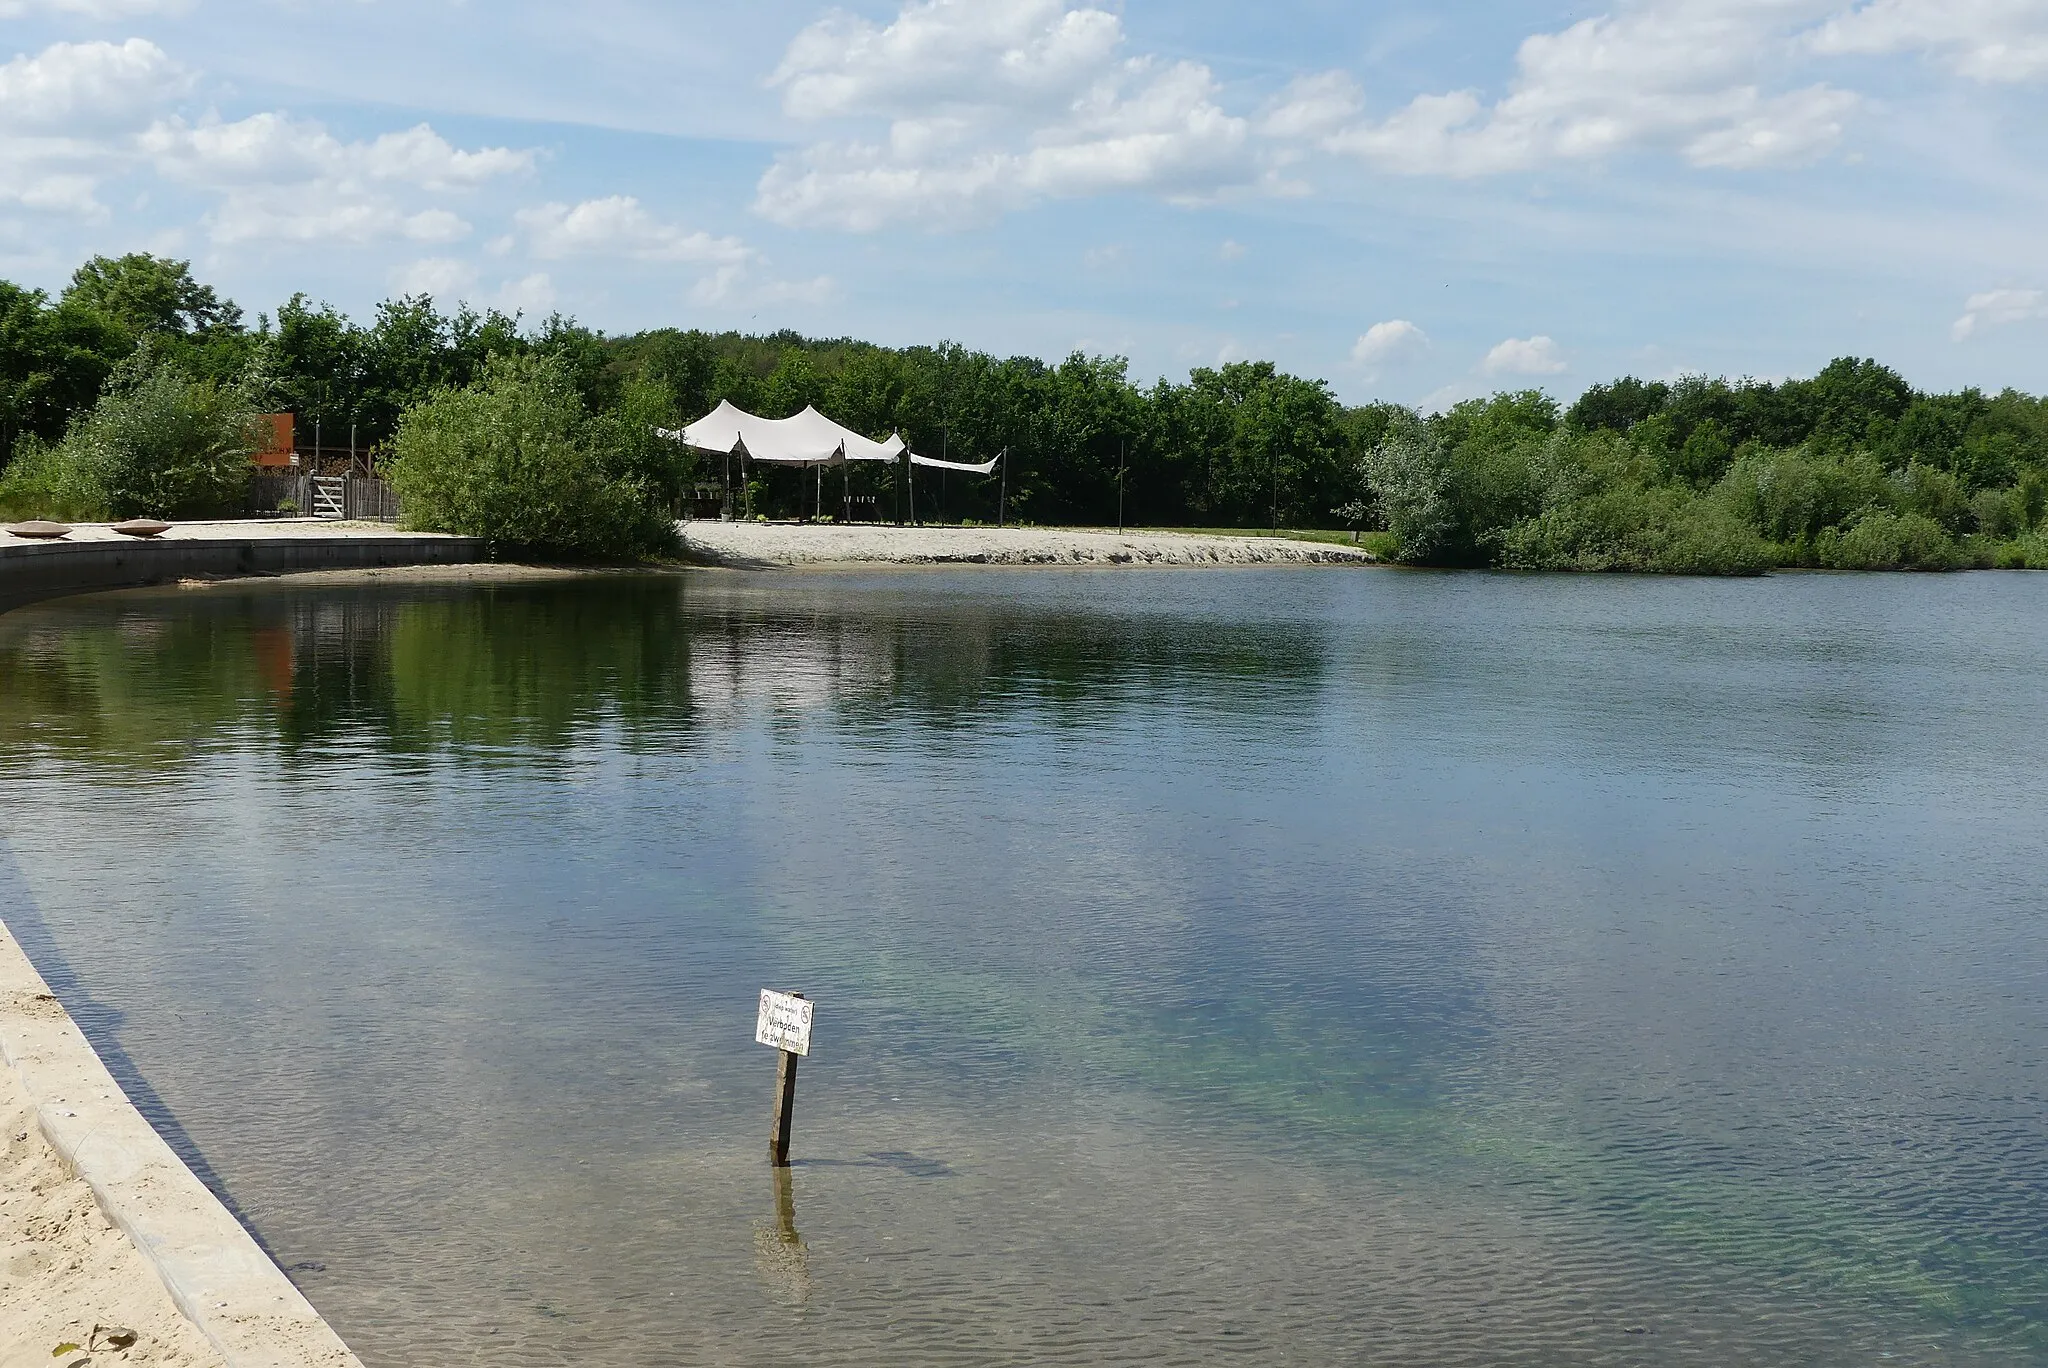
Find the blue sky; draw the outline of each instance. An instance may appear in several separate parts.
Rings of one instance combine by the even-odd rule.
[[[1620,373],[1808,374],[1837,354],[1877,355],[1926,388],[2048,384],[2048,0],[1621,0],[1580,8],[1506,0],[1468,5],[950,0],[856,4],[326,0],[0,0],[0,275],[55,290],[84,255],[142,249],[182,256],[254,314],[300,289],[361,316],[398,291],[573,316],[612,333],[666,324],[851,335],[899,344],[948,338],[1002,354],[1123,353],[1141,379],[1248,356],[1328,379],[1344,399],[1430,404],[1533,383],[1563,396]]]

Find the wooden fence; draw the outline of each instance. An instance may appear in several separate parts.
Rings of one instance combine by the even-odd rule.
[[[400,499],[390,483],[375,478],[284,473],[276,474],[263,473],[251,478],[247,511],[253,515],[275,515],[288,509],[301,516],[389,522],[398,522],[402,512]]]

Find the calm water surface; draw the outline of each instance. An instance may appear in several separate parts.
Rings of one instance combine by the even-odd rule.
[[[1338,572],[698,574],[479,587],[254,585],[79,599],[0,618],[0,908],[136,1096],[371,1364],[640,1365],[2007,1363],[2048,1361],[2048,940],[2040,878],[2048,815],[2048,578],[1784,576],[1747,583]],[[768,984],[818,999],[818,1046],[801,1071],[794,1175],[779,1191],[764,1158],[774,1056],[751,1042],[755,991]]]

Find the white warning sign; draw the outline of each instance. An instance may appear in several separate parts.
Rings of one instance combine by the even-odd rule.
[[[807,1056],[811,1037],[814,1003],[797,995],[763,989],[761,993],[756,1035],[757,1043],[774,1047],[799,1056]]]

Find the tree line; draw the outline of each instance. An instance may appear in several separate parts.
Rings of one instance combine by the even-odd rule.
[[[1428,415],[1390,404],[1343,405],[1323,380],[1288,375],[1269,362],[1237,362],[1142,386],[1119,357],[1001,358],[951,343],[893,349],[851,339],[665,329],[609,338],[558,315],[539,322],[412,297],[386,301],[366,323],[298,294],[253,322],[178,262],[140,255],[88,261],[58,296],[0,283],[0,509],[192,511],[232,500],[231,437],[199,455],[202,421],[171,422],[181,404],[228,428],[257,411],[293,411],[304,449],[316,425],[331,448],[349,433],[402,483],[414,516],[486,530],[498,541],[600,554],[657,546],[667,511],[696,483],[723,479],[722,465],[645,434],[685,425],[725,400],[772,418],[813,406],[878,438],[897,431],[920,453],[978,462],[1007,452],[1007,516],[1040,524],[1357,529],[1398,559],[1436,565],[1743,573],[1784,565],[1935,568],[2048,564],[2048,402],[2016,391],[1925,394],[1873,359],[1841,358],[1808,380],[1624,379],[1590,388],[1569,407],[1536,390],[1493,395]],[[920,478],[917,513],[928,520],[995,521],[1001,481]],[[797,472],[749,469],[751,506],[769,517],[809,512],[815,488]],[[856,466],[843,474],[848,492],[875,496],[885,513],[905,511],[902,467]],[[140,433],[181,430],[185,455],[150,457]],[[151,460],[205,467],[206,479],[137,478]]]

